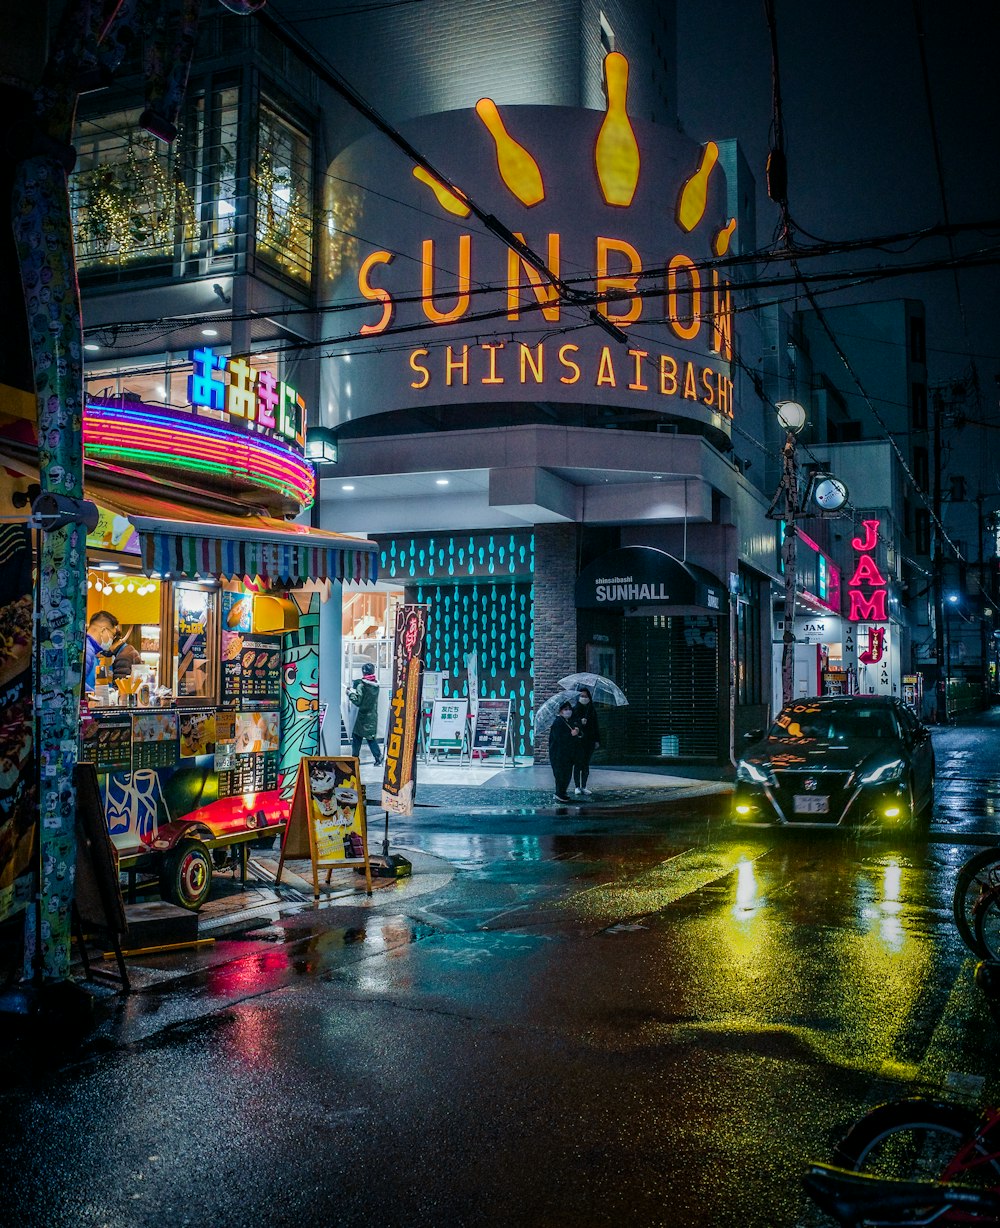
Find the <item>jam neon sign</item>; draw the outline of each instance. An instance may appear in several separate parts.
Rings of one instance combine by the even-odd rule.
[[[854,622],[867,619],[877,622],[887,622],[887,582],[877,566],[873,553],[878,541],[879,520],[864,520],[863,524],[864,534],[851,540],[851,546],[858,554],[854,573],[848,582],[850,598],[849,619]]]

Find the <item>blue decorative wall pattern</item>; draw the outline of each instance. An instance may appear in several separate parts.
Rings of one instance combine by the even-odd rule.
[[[382,537],[381,578],[398,580],[406,587],[407,599],[429,605],[429,631],[426,649],[426,668],[444,673],[444,695],[468,695],[465,655],[476,650],[481,698],[512,698],[512,727],[517,755],[531,756],[534,715],[533,664],[533,596],[534,540],[530,532]]]

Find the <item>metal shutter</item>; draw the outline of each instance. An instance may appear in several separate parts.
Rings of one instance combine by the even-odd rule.
[[[720,619],[708,616],[645,616],[625,618],[624,676],[629,705],[625,710],[626,740],[630,753],[657,758],[717,758],[720,754]]]

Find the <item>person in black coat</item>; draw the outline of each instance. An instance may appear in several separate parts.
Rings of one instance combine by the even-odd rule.
[[[569,802],[568,790],[576,755],[575,743],[579,735],[579,729],[572,720],[573,706],[567,699],[560,707],[559,713],[550,729],[549,738],[549,757],[555,780],[555,800],[561,802]]]
[[[590,796],[592,791],[587,787],[591,758],[594,752],[600,745],[600,734],[596,711],[594,707],[590,690],[581,686],[571,717],[572,721],[579,728],[579,735],[575,745],[575,758],[573,768],[574,791],[576,795],[585,795]]]

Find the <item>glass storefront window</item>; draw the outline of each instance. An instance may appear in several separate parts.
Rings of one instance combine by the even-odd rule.
[[[178,701],[195,699],[214,701],[216,686],[211,672],[215,654],[210,648],[216,633],[216,614],[218,594],[200,585],[178,583],[173,586],[173,606],[171,622],[172,643],[171,647],[173,692]]]
[[[307,136],[262,102],[259,111],[259,131],[257,157],[254,178],[256,201],[256,244],[258,254],[277,265],[285,274],[305,284],[311,282],[313,250],[312,161],[311,142]]]

